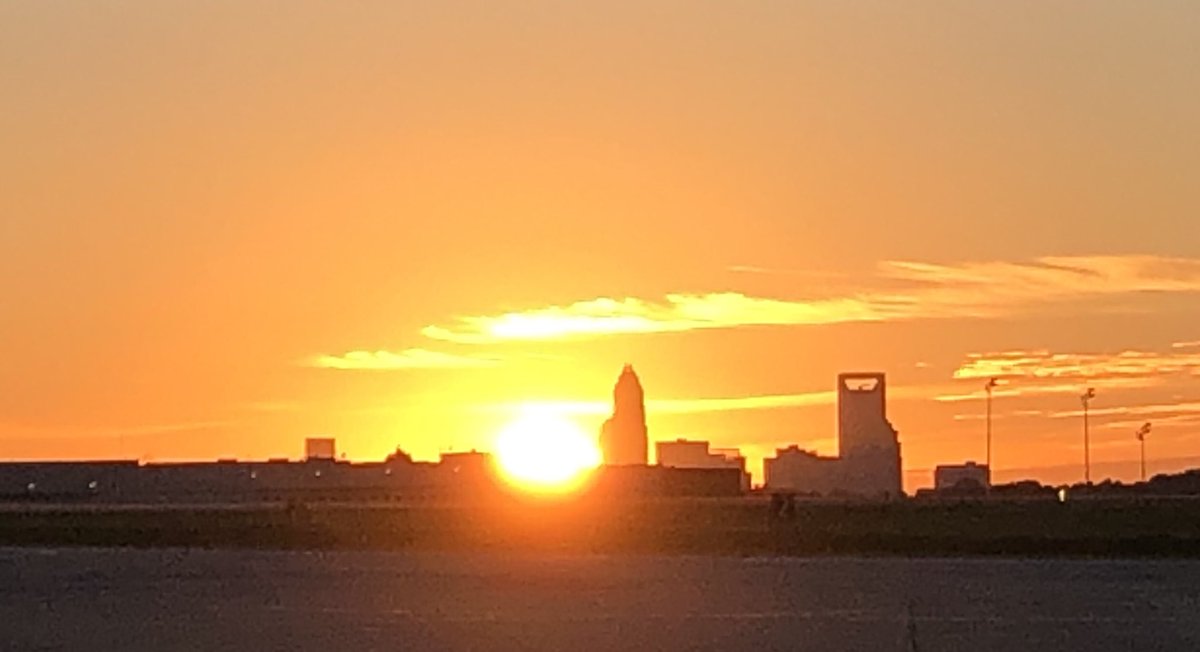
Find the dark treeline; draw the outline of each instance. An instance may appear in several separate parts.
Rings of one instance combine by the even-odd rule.
[[[768,498],[643,500],[623,502],[578,499],[550,501],[505,496],[483,499],[471,504],[365,506],[334,504],[217,508],[61,508],[0,512],[0,545],[172,546],[189,547],[555,551],[559,552],[760,555],[869,554],[919,556],[970,555],[1069,556],[1167,556],[1200,557],[1200,499],[1102,499],[1010,501],[989,500],[905,501],[890,503],[842,503],[795,500],[784,516],[771,511]]]
[[[923,489],[916,497],[979,496],[987,495],[991,498],[1008,499],[1029,499],[1033,498],[1058,499],[1064,489],[1063,498],[1112,498],[1155,497],[1160,498],[1181,497],[1200,497],[1200,470],[1190,470],[1181,473],[1157,475],[1144,482],[1130,483],[1108,480],[1092,484],[1079,483],[1068,486],[1057,486],[1045,485],[1033,480],[1027,480],[993,486],[989,489],[971,482],[963,482],[953,488],[936,491]]]

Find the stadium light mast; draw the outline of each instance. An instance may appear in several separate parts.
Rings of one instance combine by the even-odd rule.
[[[988,482],[990,487],[991,482],[992,468],[992,408],[993,390],[998,384],[998,379],[992,376],[986,383],[984,387],[986,394],[986,452],[985,461],[988,471]]]
[[[1090,444],[1089,421],[1089,406],[1090,402],[1095,396],[1095,392],[1094,388],[1090,387],[1080,396],[1083,409],[1083,425],[1084,447],[1085,484],[1090,485]]]
[[[1140,444],[1140,461],[1141,479],[1143,483],[1147,480],[1145,445],[1146,436],[1150,433],[1151,427],[1151,422],[1146,422],[1137,430],[1135,434]]]

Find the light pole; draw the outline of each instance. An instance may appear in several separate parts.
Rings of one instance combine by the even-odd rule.
[[[990,487],[992,468],[992,406],[993,390],[998,384],[998,379],[994,377],[988,380],[984,387],[986,394],[986,454],[985,461],[988,471],[988,481]]]
[[[1140,443],[1140,457],[1141,479],[1144,483],[1147,479],[1145,449],[1145,440],[1151,429],[1151,422],[1146,422],[1135,432],[1136,436]]]
[[[1091,485],[1090,474],[1090,453],[1089,416],[1088,411],[1090,402],[1095,396],[1095,388],[1089,387],[1084,394],[1080,396],[1083,408],[1083,424],[1084,446],[1085,480],[1085,484]]]

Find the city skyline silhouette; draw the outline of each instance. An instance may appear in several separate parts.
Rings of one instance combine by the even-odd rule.
[[[528,403],[526,417],[512,421],[492,445],[466,450],[444,449],[434,458],[421,461],[399,444],[383,461],[391,476],[395,461],[429,468],[457,467],[460,459],[491,459],[486,465],[525,491],[577,492],[576,484],[598,467],[739,468],[746,476],[740,491],[758,490],[823,497],[854,496],[876,500],[923,493],[933,487],[943,488],[939,475],[971,478],[963,487],[985,490],[990,484],[1014,488],[1033,482],[1053,486],[1117,486],[1135,482],[1182,480],[1200,470],[1197,458],[1147,459],[1145,445],[1153,422],[1143,422],[1133,434],[1139,448],[1138,477],[1132,480],[1113,470],[1130,462],[1102,463],[1092,477],[1088,406],[1097,397],[1094,386],[1082,392],[1083,464],[1057,468],[1059,480],[1046,480],[1043,467],[1004,470],[998,477],[991,466],[974,458],[937,460],[936,468],[910,468],[903,463],[901,434],[887,417],[887,374],[882,372],[844,372],[837,375],[835,445],[827,453],[802,441],[788,441],[760,459],[748,458],[738,446],[714,449],[711,441],[694,437],[648,437],[646,395],[633,365],[626,362],[612,387],[610,413],[594,439],[551,405]],[[89,476],[94,469],[179,468],[242,464],[253,478],[257,468],[285,468],[277,465],[321,460],[351,464],[354,468],[375,468],[382,460],[352,459],[336,454],[336,437],[306,437],[303,456],[282,455],[264,459],[225,457],[216,459],[154,460],[135,457],[108,463],[101,459],[75,464],[72,460],[0,461],[0,470],[27,479],[8,482],[7,493],[18,496],[44,493],[46,485],[67,487],[65,495],[94,495],[97,482],[88,482],[86,492],[76,476]],[[992,454],[992,392],[1005,385],[995,376],[984,382],[986,454]],[[1066,432],[1058,444],[1069,450],[1075,448],[1074,438]],[[672,454],[671,462],[661,459],[664,449]],[[543,478],[556,480],[539,488]],[[670,404],[650,398],[651,404]]]

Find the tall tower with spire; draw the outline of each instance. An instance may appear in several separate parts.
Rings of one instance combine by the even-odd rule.
[[[613,390],[613,414],[603,425],[600,436],[600,442],[605,465],[637,465],[644,466],[648,464],[648,439],[644,405],[644,393],[638,377],[631,365],[626,363]]]

